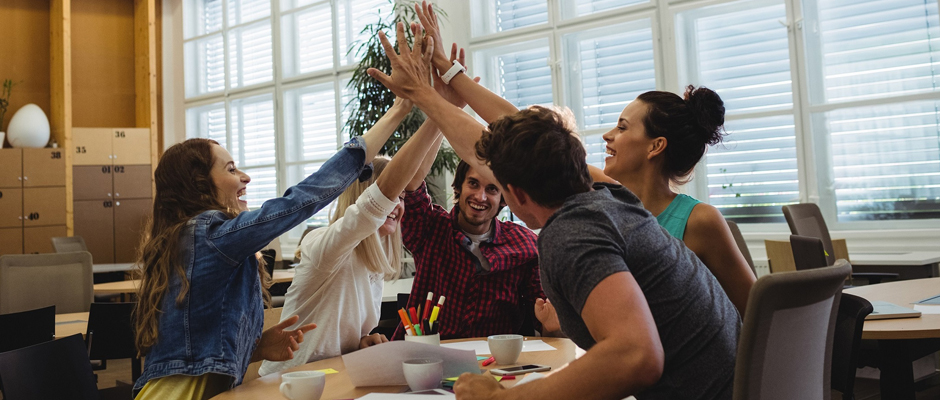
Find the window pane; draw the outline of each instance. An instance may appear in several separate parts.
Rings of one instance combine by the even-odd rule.
[[[185,97],[192,97],[213,92],[222,91],[225,87],[225,73],[223,40],[221,35],[216,35],[184,43],[185,82]]]
[[[282,11],[287,11],[292,9],[319,2],[329,3],[331,0],[280,0],[280,7]]]
[[[940,64],[940,20],[937,1],[909,0],[819,0],[818,5],[820,58],[822,65],[822,93],[814,93],[814,103],[835,102],[933,91],[937,89],[938,68]]]
[[[730,134],[725,138],[724,143],[710,148],[706,156],[707,168],[708,202],[719,209],[725,217],[739,223],[764,222],[784,222],[781,206],[800,202],[793,116],[786,115],[771,117],[728,121],[724,127]]]
[[[383,21],[390,26],[394,18],[393,7],[389,0],[337,0],[337,17],[338,31],[340,36],[338,41],[341,66],[349,65],[358,62],[358,58],[353,54],[347,54],[350,49],[358,47],[358,42],[365,41],[371,37],[371,32],[362,33],[363,28],[368,24],[372,24]],[[394,36],[394,32],[387,32],[391,41]]]
[[[240,87],[273,80],[272,43],[270,24],[269,20],[260,23],[232,30],[228,35],[230,82],[231,88]]]
[[[844,109],[830,112],[823,115],[831,147],[833,177],[839,221],[940,218],[940,121],[940,102],[934,101],[919,102]]]
[[[286,150],[286,161],[291,162],[313,160],[324,160],[330,157],[338,150],[335,91],[332,82],[320,84],[292,90],[285,92]]]
[[[583,136],[582,141],[586,151],[587,155],[586,159],[588,164],[603,169],[605,165],[606,151],[606,143],[603,139],[603,133]]]
[[[193,37],[215,32],[222,29],[222,0],[193,0],[184,2],[183,16],[184,22],[184,39],[188,39]]]
[[[487,0],[475,2],[471,5],[474,19],[473,30],[473,36],[480,36],[530,26],[548,23],[548,2],[544,0]]]
[[[282,17],[282,66],[285,77],[289,77],[318,70],[330,69],[333,65],[332,21],[323,17],[331,14],[331,8],[329,2],[303,10],[305,11],[288,14]]]
[[[342,132],[342,140],[345,142],[350,136],[350,132],[346,124],[349,119],[351,118],[352,110],[349,106],[349,102],[354,98],[354,89],[347,87],[351,79],[347,78],[340,81],[340,87],[342,92],[341,96],[341,106],[342,110],[341,115],[341,119],[339,122]]]
[[[564,36],[566,65],[568,101],[582,129],[591,129],[615,126],[623,108],[641,93],[656,89],[656,84],[652,32],[649,19],[570,34]]]
[[[186,138],[208,138],[216,141],[223,147],[231,152],[232,150],[227,140],[225,104],[221,102],[213,104],[186,109]]]
[[[290,186],[295,185],[310,175],[317,171],[322,167],[322,163],[308,163],[310,164],[293,165],[288,167],[288,180],[287,184]],[[331,202],[329,206],[323,208],[307,220],[307,225],[318,227],[329,225],[329,219],[332,212],[335,207],[335,202]]]
[[[232,154],[240,168],[244,168],[262,165],[274,165],[275,158],[274,106],[272,96],[268,94],[244,99],[232,100],[231,105],[232,140],[237,142],[238,155]]]
[[[266,201],[272,198],[280,196],[277,189],[277,175],[274,166],[263,168],[247,168],[242,171],[250,176],[251,180],[246,189],[246,194],[244,198],[248,203],[249,209],[254,209],[258,208]]]
[[[792,108],[792,95],[787,28],[779,22],[787,20],[785,7],[782,2],[767,6],[753,7],[751,2],[736,2],[730,4],[694,10],[679,14],[680,25],[685,31],[686,45],[687,55],[684,63],[689,69],[689,77],[698,84],[713,88],[723,99],[728,113],[739,113],[786,109]],[[766,4],[766,2],[753,2],[757,4]]]
[[[613,9],[630,5],[640,4],[649,2],[646,0],[562,0],[561,6],[562,8],[562,16],[567,19]]]
[[[227,9],[228,7],[228,26],[232,26],[270,16],[270,10],[271,0],[228,0]]]
[[[549,51],[547,40],[537,40],[508,46],[482,50],[474,55],[475,65],[482,66],[484,71],[477,70],[483,74],[484,84],[496,93],[518,107],[525,107],[536,104],[549,105],[553,103],[551,70],[548,63]]]

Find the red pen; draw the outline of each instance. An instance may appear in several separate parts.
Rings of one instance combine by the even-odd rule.
[[[433,296],[433,292],[429,292],[426,301],[424,305],[424,309],[422,317],[422,321],[424,319],[428,319],[431,311],[431,305]]]
[[[487,366],[495,362],[495,358],[492,356],[482,362],[482,366]]]
[[[420,325],[421,320],[417,318],[417,313],[414,307],[410,307],[412,308],[409,308],[410,317],[413,324],[417,324]]]
[[[501,380],[512,380],[516,379],[516,376],[512,375],[505,375],[504,377],[503,375]]]

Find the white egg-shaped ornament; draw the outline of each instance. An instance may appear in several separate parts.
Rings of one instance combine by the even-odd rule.
[[[50,127],[48,119],[42,109],[38,106],[34,104],[27,104],[22,107],[14,114],[7,127],[7,139],[12,146],[18,148],[44,148],[49,141],[50,133]]]

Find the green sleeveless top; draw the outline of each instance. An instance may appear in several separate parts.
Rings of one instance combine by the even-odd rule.
[[[686,227],[689,217],[693,209],[701,201],[684,194],[679,194],[662,213],[656,217],[660,225],[665,229],[674,237],[680,240],[683,240]]]

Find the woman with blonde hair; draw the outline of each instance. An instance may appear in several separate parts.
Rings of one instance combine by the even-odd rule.
[[[390,161],[380,158],[373,161],[374,171],[372,180],[351,185],[337,200],[336,209],[329,226],[313,230],[305,236],[300,246],[301,260],[292,284],[287,291],[282,319],[301,317],[293,326],[316,322],[318,327],[297,350],[293,361],[264,361],[258,373],[265,375],[309,362],[329,358],[388,341],[384,335],[369,333],[378,325],[384,281],[398,279],[401,272],[402,241],[399,225],[405,210],[401,200],[406,186],[415,176],[419,167],[431,168],[425,161],[429,148],[442,140],[435,125],[428,120]],[[387,114],[404,117],[413,107],[410,101],[398,99]]]

